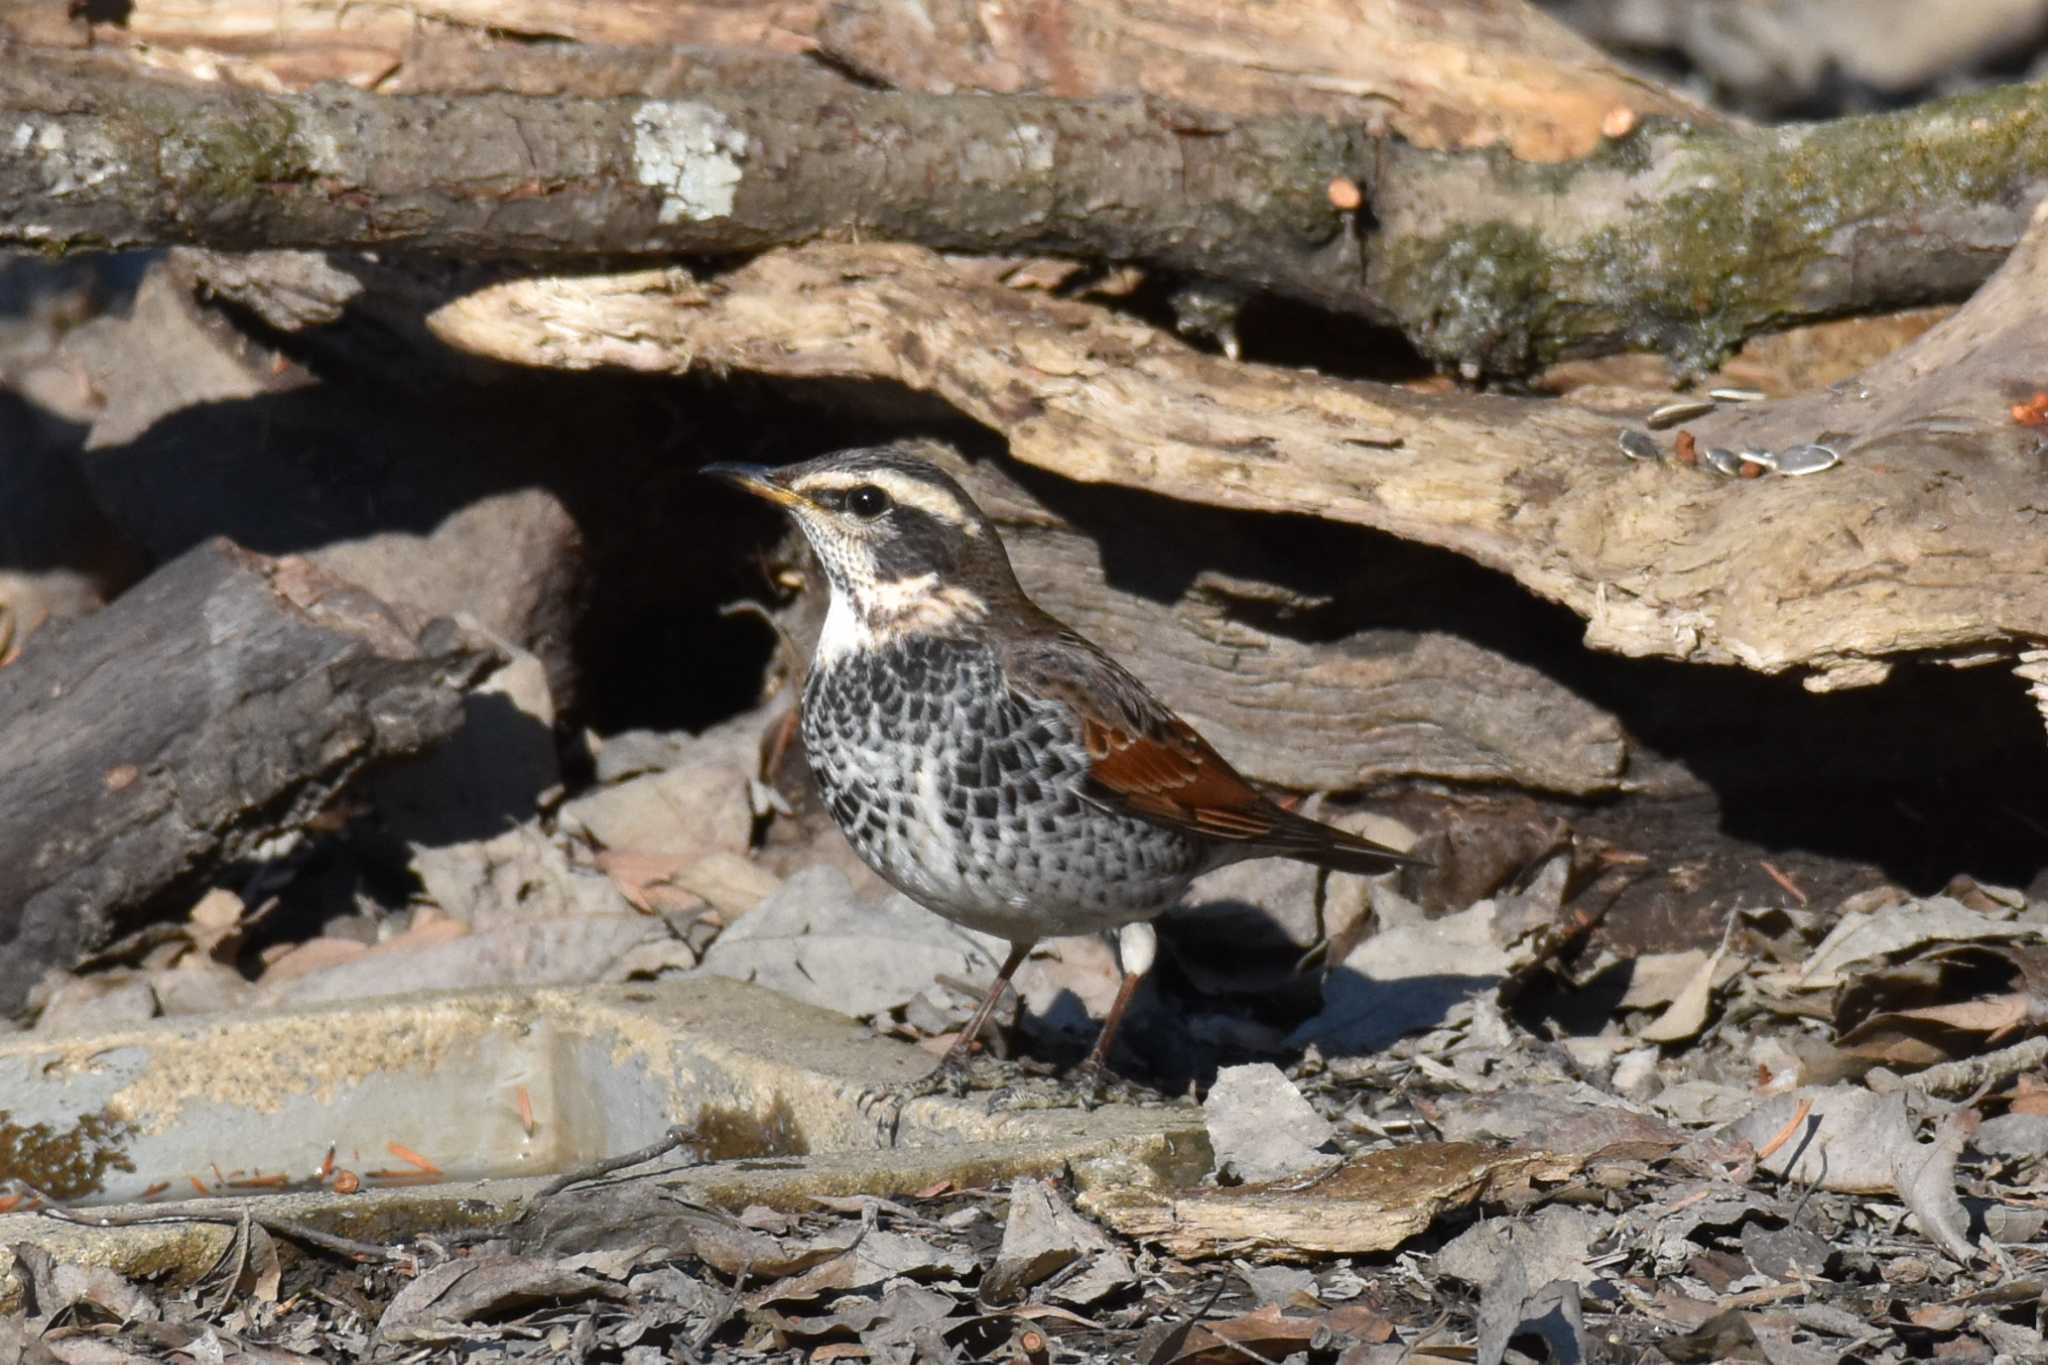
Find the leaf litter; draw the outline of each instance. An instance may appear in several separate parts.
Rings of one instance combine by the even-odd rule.
[[[1875,1361],[2042,1359],[2048,1176],[2048,904],[1966,882],[1921,899],[1887,887],[1828,903],[1785,883],[1783,899],[1737,907],[1715,945],[1624,959],[1587,941],[1566,854],[1551,853],[1524,882],[1461,906],[1424,909],[1384,883],[1285,884],[1290,919],[1271,936],[1314,966],[1255,978],[1266,995],[1309,981],[1291,1009],[1232,1019],[1229,964],[1189,959],[1205,995],[1183,1035],[1253,1046],[1251,1063],[1195,1072],[1215,1164],[1207,1181],[1183,1190],[1081,1188],[1060,1179],[735,1211],[695,1205],[645,1177],[563,1188],[509,1229],[391,1243],[369,1257],[246,1219],[211,1272],[191,1285],[133,1280],[13,1246],[19,1309],[0,1318],[0,1358],[259,1360],[393,1358],[674,1360],[1299,1362],[1656,1360]],[[611,746],[603,799],[435,854],[439,886],[464,859],[490,897],[358,907],[293,942],[275,933],[276,902],[258,886],[208,893],[181,925],[151,930],[38,993],[51,1032],[170,1011],[216,969],[242,981],[217,1007],[408,986],[716,973],[744,976],[865,1018],[880,1032],[944,1045],[1001,950],[896,901],[760,795],[765,775],[730,729],[704,738]],[[1114,960],[1090,941],[1050,944],[1027,964],[1005,1017],[1055,1053],[1115,989]],[[722,792],[696,844],[674,842],[676,802]],[[1233,914],[1255,913],[1262,883],[1252,866],[1232,871]],[[34,1207],[34,1191],[3,1187],[7,1207]]]

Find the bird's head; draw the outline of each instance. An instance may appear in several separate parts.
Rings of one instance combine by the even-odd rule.
[[[907,630],[943,628],[973,622],[1020,593],[1005,551],[992,523],[951,476],[901,445],[843,451],[791,466],[711,465],[704,470],[785,508],[793,517],[825,570],[833,600],[827,632],[838,631],[820,650],[847,643],[850,628],[869,641]]]

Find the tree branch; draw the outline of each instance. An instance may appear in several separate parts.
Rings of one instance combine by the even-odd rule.
[[[0,244],[77,251],[195,243],[219,249],[395,247],[471,257],[573,258],[732,254],[839,233],[981,252],[1035,251],[1150,262],[1356,311],[1360,269],[1326,185],[1367,163],[1365,136],[1313,120],[1207,120],[1141,102],[938,96],[804,89],[707,92],[687,99],[568,99],[507,96],[383,97],[332,87],[295,97],[186,86],[77,69],[65,80],[17,68],[0,75]]]
[[[1231,509],[1299,513],[1373,528],[1470,557],[1584,617],[1588,645],[1616,653],[1802,673],[1813,690],[1876,684],[1897,656],[1923,652],[1976,663],[2012,659],[2018,641],[2048,639],[2048,539],[2025,530],[2040,516],[2038,433],[2010,413],[2048,371],[2048,336],[2038,324],[2038,297],[2048,274],[2048,211],[2042,223],[1960,313],[1846,385],[1780,400],[1731,405],[1689,424],[1698,446],[1773,451],[1822,440],[1842,453],[1841,466],[1815,478],[1730,479],[1672,462],[1674,432],[1655,437],[1663,462],[1629,461],[1615,446],[1622,421],[1575,405],[1475,395],[1431,395],[1212,357],[1091,306],[974,280],[966,269],[906,248],[816,248],[768,254],[704,287],[673,272],[510,282],[473,291],[429,313],[428,326],[455,347],[525,364],[678,371],[726,367],[788,376],[876,378],[930,393],[1005,435],[1012,456],[1082,482],[1119,484]],[[1924,545],[1927,527],[1941,528],[1938,554]]]
[[[886,93],[818,87],[703,91],[676,99],[377,96],[331,87],[295,97],[182,86],[85,68],[19,63],[0,72],[0,244],[78,251],[194,242],[216,248],[405,248],[448,255],[578,260],[736,254],[826,236],[893,239],[950,251],[1048,253],[1158,265],[1397,324],[1431,357],[1474,373],[1519,374],[1558,357],[1649,345],[1701,366],[1750,333],[1850,311],[1908,306],[1966,295],[2011,247],[2048,183],[2043,87],[1998,89],[1904,112],[1759,133],[1649,123],[1584,162],[1534,167],[1500,153],[1436,153],[1311,118],[1231,118],[1144,102]],[[1333,208],[1328,183],[1340,175],[1366,189],[1369,223]]]

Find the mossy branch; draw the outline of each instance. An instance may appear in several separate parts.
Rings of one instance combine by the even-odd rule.
[[[1820,317],[1955,299],[1975,288],[2014,243],[2048,180],[2042,86],[2011,87],[1891,114],[1774,131],[1709,130],[1651,121],[1581,162],[1537,167],[1498,153],[1435,153],[1315,119],[1219,117],[1143,101],[802,89],[703,91],[685,99],[378,96],[335,86],[296,96],[186,86],[78,65],[0,62],[0,245],[68,252],[186,243],[218,248],[387,249],[558,262],[732,255],[820,237],[890,239],[951,250],[1138,261],[1397,325],[1432,358],[1475,374],[1518,374],[1560,357],[1647,346],[1702,365],[1753,332]],[[1329,184],[1341,175],[1365,189],[1367,209],[1354,216],[1332,206]]]

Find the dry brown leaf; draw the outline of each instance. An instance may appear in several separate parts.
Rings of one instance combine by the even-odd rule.
[[[1693,948],[1675,952],[1642,954],[1631,961],[1628,987],[1618,1005],[1619,1009],[1647,1009],[1668,1006],[1683,992],[1709,958],[1707,949]]]
[[[1678,1042],[1695,1036],[1705,1027],[1712,1005],[1713,990],[1727,956],[1729,937],[1735,921],[1731,915],[1720,942],[1713,953],[1696,967],[1663,1014],[1640,1031],[1639,1036],[1647,1041],[1661,1043]]]
[[[2007,1112],[2041,1115],[2048,1115],[2048,1083],[2035,1076],[2021,1076],[2016,1080]]]
[[[1380,1344],[1392,1339],[1393,1323],[1364,1305],[1345,1306],[1312,1316],[1288,1317],[1277,1304],[1269,1304],[1235,1318],[1196,1325],[1179,1353],[1171,1357],[1171,1365],[1241,1365],[1247,1358],[1246,1349],[1272,1359],[1307,1350],[1319,1334],[1328,1333],[1351,1337],[1367,1344]]]
[[[1260,1253],[1280,1260],[1301,1260],[1316,1252],[1355,1254],[1389,1250],[1428,1228],[1439,1216],[1538,1180],[1563,1180],[1580,1169],[1582,1159],[1544,1151],[1515,1151],[1472,1143],[1419,1143],[1355,1156],[1331,1172],[1300,1180],[1238,1187],[1163,1191],[1133,1186],[1108,1186],[1085,1192],[1076,1203],[1124,1235],[1161,1244],[1174,1254],[1191,1259]]]
[[[599,870],[609,877],[627,902],[642,913],[663,914],[686,912],[702,904],[699,897],[681,886],[676,879],[688,860],[675,855],[629,849],[603,849],[596,854],[594,861]]]

